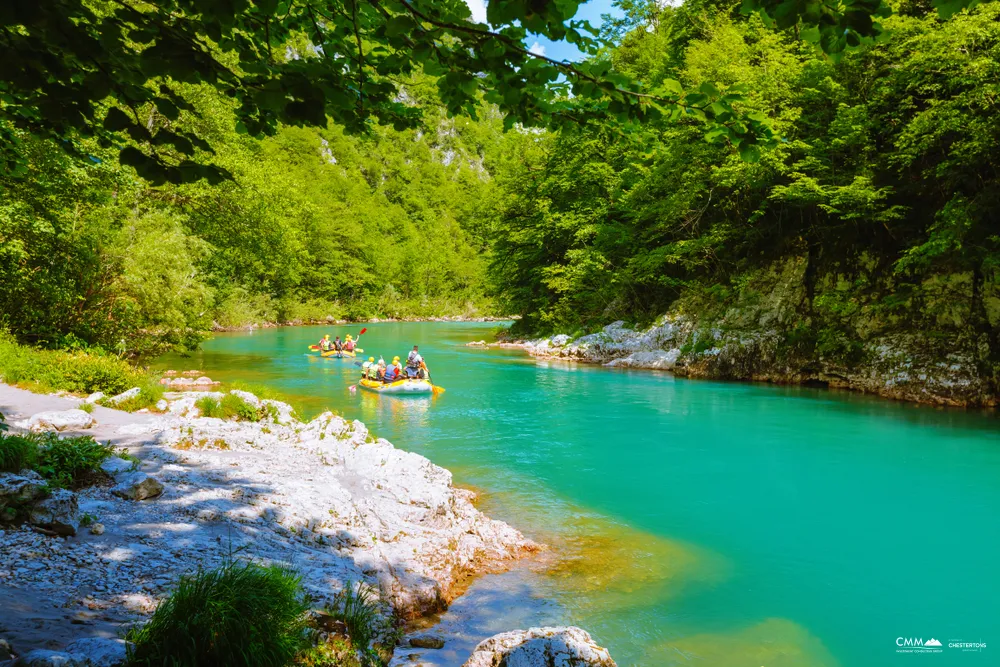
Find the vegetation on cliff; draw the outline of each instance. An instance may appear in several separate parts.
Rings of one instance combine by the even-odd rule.
[[[678,7],[630,4],[629,17],[617,26],[620,45],[609,53],[616,70],[653,82],[676,79],[685,86],[746,84],[747,105],[770,118],[783,141],[753,162],[704,141],[705,129],[696,125],[651,126],[624,135],[609,123],[542,135],[507,135],[502,151],[504,168],[499,170],[490,276],[503,309],[523,315],[518,327],[526,331],[589,331],[617,319],[648,325],[664,312],[679,311],[703,322],[778,331],[805,357],[825,355],[856,362],[864,341],[902,331],[964,342],[987,375],[995,374],[1000,320],[998,208],[1000,133],[995,101],[1000,70],[1000,7],[988,3],[944,21],[921,3],[899,3],[883,22],[883,38],[833,59],[823,58],[793,30],[775,31],[758,16],[743,16],[733,4],[691,0]],[[735,307],[738,323],[725,317]]]

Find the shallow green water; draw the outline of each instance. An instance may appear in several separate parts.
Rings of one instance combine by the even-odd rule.
[[[465,348],[465,342],[489,337],[493,324],[412,323],[371,325],[361,344],[370,353],[401,356],[418,342],[436,381],[448,390],[438,398],[391,398],[347,391],[357,375],[352,362],[305,356],[305,346],[319,338],[326,327],[283,328],[217,336],[192,358],[163,358],[158,368],[200,368],[216,379],[266,383],[293,397],[307,417],[326,407],[365,421],[375,433],[455,471],[456,481],[485,490],[487,511],[558,547],[540,573],[538,594],[556,597],[561,620],[586,627],[624,665],[844,665],[1000,665],[1000,421],[993,415],[931,409],[821,390],[681,380],[663,374],[537,362],[517,352]],[[896,637],[937,638],[945,645],[940,655],[897,654]],[[983,652],[963,653],[946,645],[956,639],[987,642]],[[328,330],[342,335],[359,327]]]

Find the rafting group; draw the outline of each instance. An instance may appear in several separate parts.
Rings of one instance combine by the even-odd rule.
[[[328,333],[314,346],[311,347],[320,351],[322,356],[354,357],[359,352],[364,351],[357,347],[357,343],[349,333],[343,342],[338,334],[332,342]],[[358,339],[368,329],[362,329]]]
[[[407,356],[405,366],[401,364],[399,356],[395,356],[391,363],[386,363],[385,359],[380,356],[377,362],[372,355],[362,363],[355,362],[361,369],[361,377],[357,385],[371,392],[393,394],[420,394],[441,393],[445,389],[433,385],[426,363],[419,352],[418,346],[415,344]],[[309,346],[315,350],[319,350],[323,357],[352,358],[364,351],[356,345],[368,328],[363,328],[356,341],[349,333],[343,341],[337,335],[332,341],[327,334],[315,345]]]

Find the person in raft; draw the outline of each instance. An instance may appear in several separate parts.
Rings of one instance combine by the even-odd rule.
[[[327,334],[319,341],[318,345],[322,351],[329,351],[332,344],[330,340],[330,336]]]
[[[374,357],[369,357],[361,366],[362,378],[367,379],[369,376],[369,371],[374,361]]]
[[[405,371],[406,377],[411,378],[423,378],[424,363],[422,358],[418,351],[418,346],[414,345],[413,349],[408,355]]]
[[[397,364],[394,363],[383,367],[384,361],[380,361],[381,380],[386,384],[394,382],[398,379],[398,371]]]
[[[338,335],[333,342],[332,346],[335,351],[340,352],[343,350],[343,344]]]
[[[354,351],[356,345],[351,335],[347,334],[343,347],[345,351],[352,352]]]

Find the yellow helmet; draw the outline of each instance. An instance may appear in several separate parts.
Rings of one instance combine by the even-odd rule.
[[[352,340],[352,337],[349,333],[346,337],[347,340]]]
[[[400,359],[400,357],[399,356],[395,356],[393,359],[393,361],[394,363],[399,361]]]
[[[368,361],[370,362],[374,362],[374,357],[369,357]]]
[[[327,334],[323,337],[326,339],[329,339],[330,338],[329,334]]]

